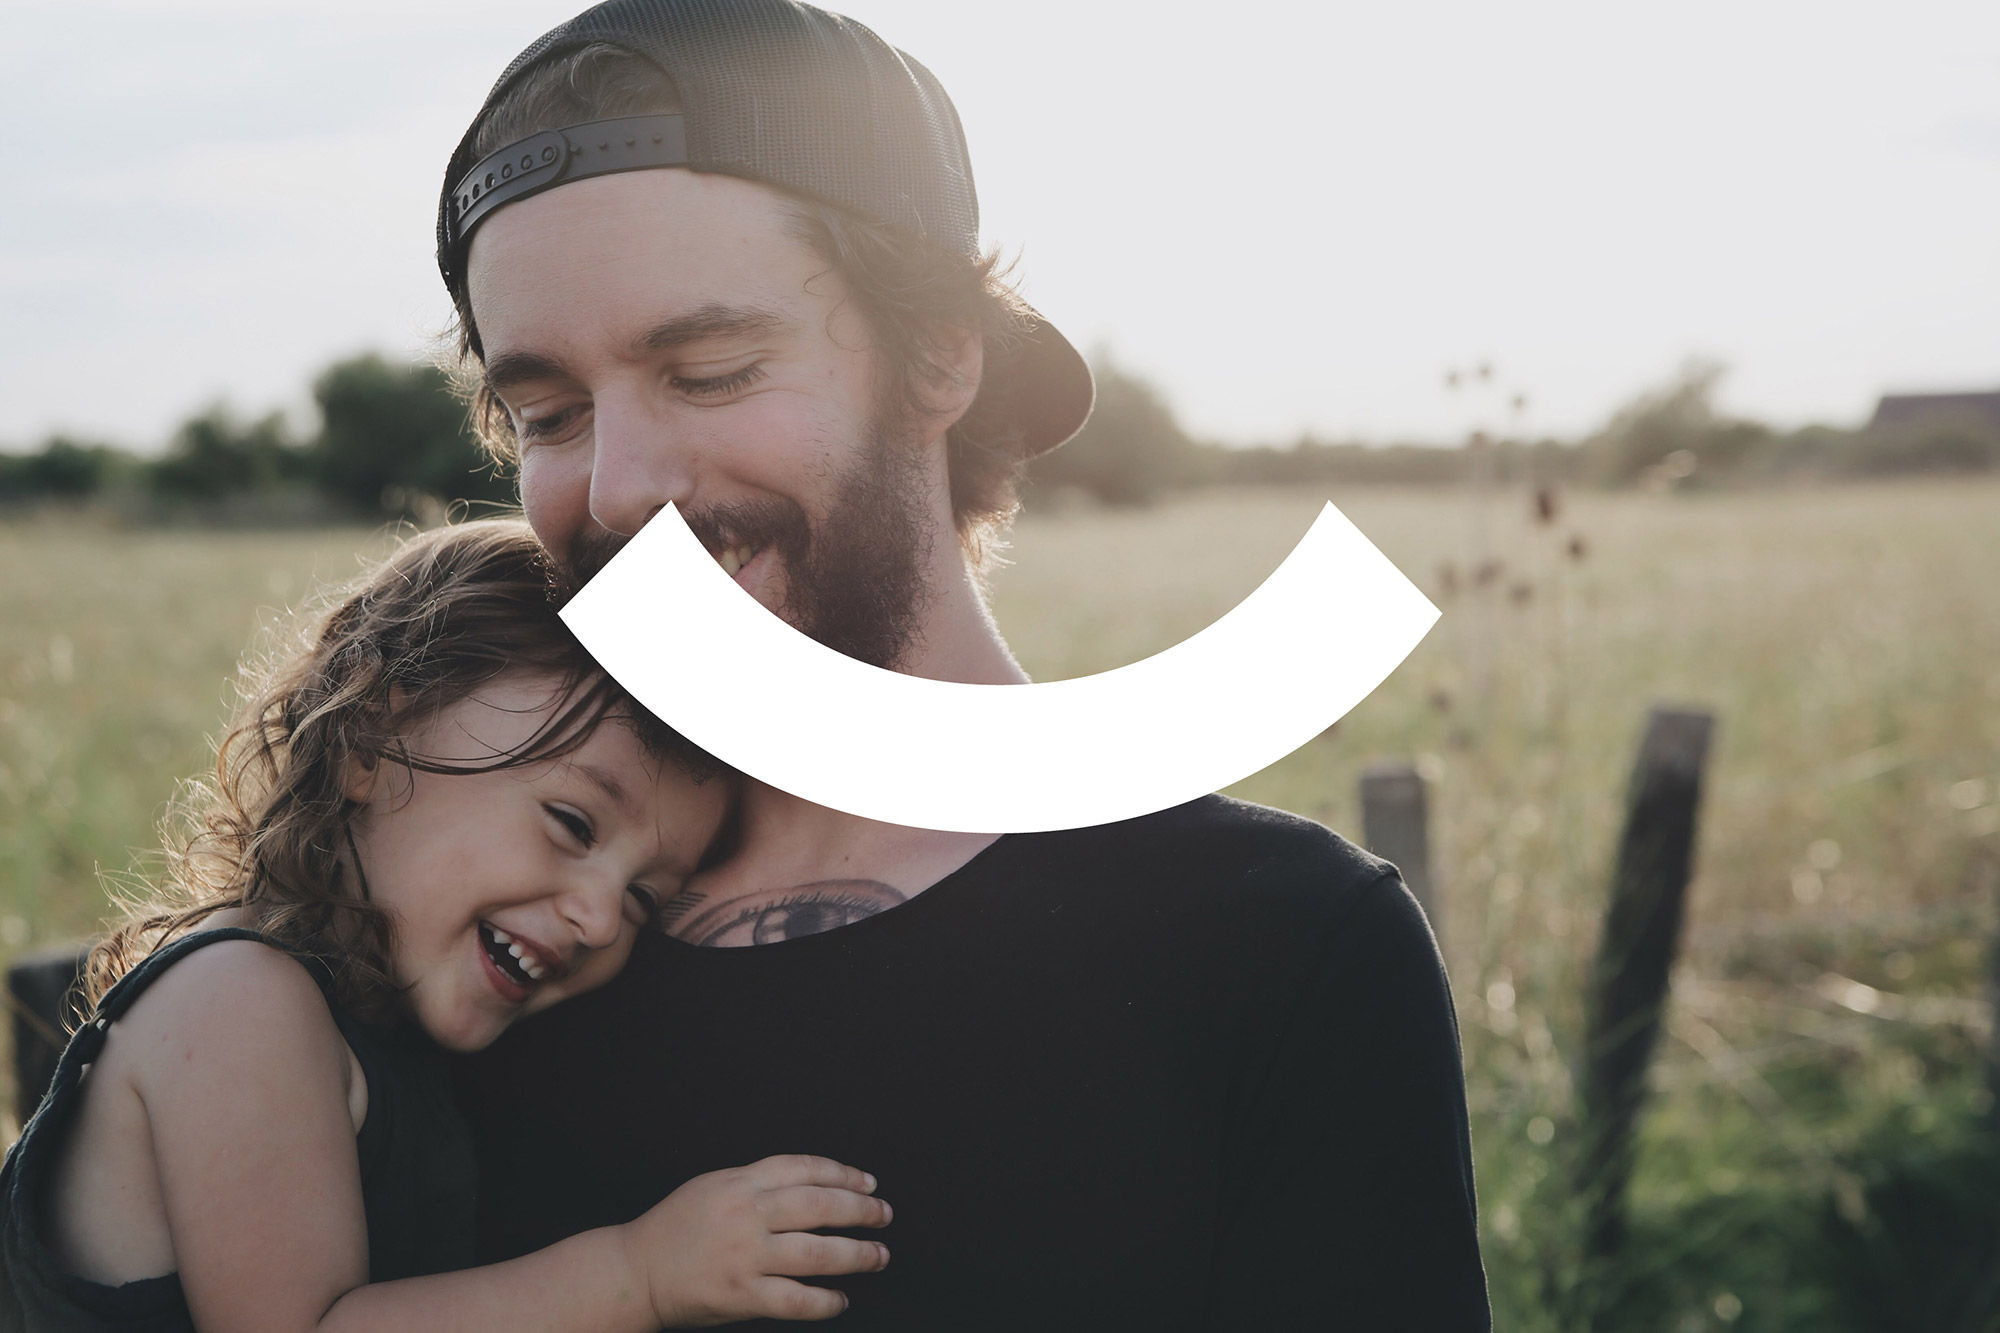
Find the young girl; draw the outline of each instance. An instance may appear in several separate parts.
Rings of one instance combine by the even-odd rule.
[[[47,1099],[0,1170],[0,1329],[168,1330],[642,1330],[753,1317],[826,1318],[845,1308],[843,1295],[794,1278],[880,1269],[886,1248],[816,1229],[884,1226],[891,1215],[866,1174],[821,1158],[778,1158],[692,1180],[633,1223],[586,1233],[519,1260],[467,1271],[474,1185],[470,1144],[451,1106],[435,1050],[477,1051],[518,1019],[610,980],[655,912],[690,877],[723,822],[729,783],[718,767],[633,704],[588,658],[555,614],[543,555],[524,523],[489,520],[415,538],[342,601],[295,654],[265,675],[221,745],[216,779],[170,866],[176,898],[153,905],[93,954],[89,990],[97,1011],[65,1052]],[[504,1200],[505,1177],[478,1183]]]

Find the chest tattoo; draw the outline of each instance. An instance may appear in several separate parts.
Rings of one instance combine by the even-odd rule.
[[[657,928],[670,935],[680,935],[680,922],[705,901],[707,895],[688,889],[684,889],[661,905],[655,918]]]
[[[705,905],[698,897],[680,906],[690,895],[679,895],[663,909],[662,923],[670,934],[693,944],[715,947],[745,947],[801,938],[835,929],[874,915],[906,901],[907,895],[884,883],[871,880],[845,879],[763,890]]]

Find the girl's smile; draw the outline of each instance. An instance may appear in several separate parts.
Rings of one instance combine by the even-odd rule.
[[[650,924],[659,904],[681,891],[720,825],[728,797],[724,781],[698,783],[672,762],[651,757],[627,723],[609,716],[567,755],[514,766],[491,767],[528,747],[568,701],[555,679],[520,674],[498,679],[444,710],[405,743],[418,768],[385,760],[352,773],[348,794],[362,806],[350,825],[369,897],[396,919],[394,970],[408,1014],[444,1047],[463,1051],[481,1049],[519,1018],[601,985],[623,966],[639,930]]]
[[[480,922],[479,926],[480,942],[489,963],[496,988],[510,1001],[524,1000],[536,985],[549,977],[559,968],[550,951],[526,937],[515,937],[488,922]]]

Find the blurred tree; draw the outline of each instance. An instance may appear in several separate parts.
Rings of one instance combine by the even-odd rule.
[[[1150,382],[1117,366],[1108,353],[1101,349],[1093,359],[1096,384],[1096,403],[1082,431],[1067,444],[1032,461],[1028,473],[1028,486],[1034,494],[1075,487],[1112,506],[1150,503],[1165,491],[1200,479],[1203,452],[1185,433],[1161,394]]]
[[[1713,395],[1727,368],[1722,363],[1696,358],[1685,362],[1674,382],[1636,397],[1584,444],[1587,474],[1594,480],[1614,484],[1630,483],[1680,456],[1684,461],[1678,475],[1712,476],[1737,469],[1773,438],[1770,429],[1758,423],[1725,418],[1715,408]]]
[[[0,501],[77,500],[99,493],[115,474],[130,464],[129,456],[107,445],[81,442],[65,436],[50,437],[39,452],[31,454],[0,454]]]
[[[411,513],[424,500],[512,502],[516,496],[511,478],[497,475],[470,433],[466,409],[452,392],[446,375],[429,364],[392,362],[373,352],[332,365],[317,378],[313,390],[324,424],[310,451],[318,485],[340,502],[367,513]]]
[[[150,466],[151,487],[161,496],[187,500],[211,500],[244,493],[266,492],[305,478],[304,456],[291,440],[284,417],[276,411],[250,423],[240,422],[225,404],[218,403],[179,426],[164,455]]]

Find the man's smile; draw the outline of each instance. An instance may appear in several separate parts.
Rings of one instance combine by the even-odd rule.
[[[716,560],[733,579],[759,552],[756,548],[745,546],[734,546],[717,553]]]

